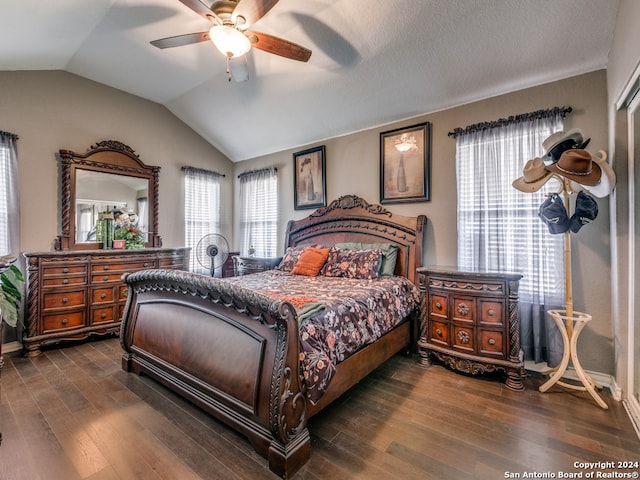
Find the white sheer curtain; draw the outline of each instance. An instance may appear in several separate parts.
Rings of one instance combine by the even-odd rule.
[[[220,174],[202,169],[190,167],[183,167],[184,177],[185,207],[184,215],[185,227],[185,246],[191,248],[190,259],[190,271],[210,275],[210,269],[203,267],[196,258],[196,247],[199,241],[205,234],[220,233]]]
[[[19,207],[19,190],[17,148],[16,143],[18,138],[17,135],[6,132],[0,131],[0,255],[11,255],[19,257],[19,218],[20,214]]]
[[[562,357],[562,342],[555,324],[545,311],[551,308],[563,308],[565,301],[563,249],[563,235],[551,235],[546,226],[537,216],[539,206],[544,200],[545,194],[559,189],[559,182],[552,178],[539,192],[523,193],[512,187],[512,181],[521,176],[524,165],[529,160],[544,154],[542,143],[550,134],[563,129],[563,109],[553,109],[546,115],[531,115],[516,121],[488,124],[456,134],[456,145],[458,204],[458,265],[462,267],[512,272],[524,274],[520,284],[520,298],[521,343],[527,360],[544,361],[554,367]]]
[[[255,256],[262,257],[272,257],[276,255],[277,245],[278,202],[277,197],[277,171],[274,167],[240,174],[240,248],[243,255],[248,254],[251,247]]]

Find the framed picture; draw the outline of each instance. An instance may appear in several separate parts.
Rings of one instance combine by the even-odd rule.
[[[430,145],[431,141],[430,122],[380,133],[380,203],[384,204],[429,201]]]
[[[299,152],[293,153],[294,165],[294,210],[312,209],[326,206],[326,188],[325,145]]]

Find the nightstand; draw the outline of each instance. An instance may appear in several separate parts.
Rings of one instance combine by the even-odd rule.
[[[520,274],[497,272],[467,271],[449,267],[423,267],[417,269],[424,306],[421,313],[422,331],[418,345],[421,365],[429,366],[431,354],[455,370],[470,374],[481,374],[486,372],[503,371],[507,373],[506,386],[514,390],[523,390],[522,373],[524,366],[519,331],[518,293]]]
[[[233,256],[234,270],[234,275],[239,276],[266,271],[275,268],[281,261],[283,257],[274,257],[266,258],[262,257],[240,256]]]

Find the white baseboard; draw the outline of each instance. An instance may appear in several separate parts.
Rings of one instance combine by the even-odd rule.
[[[607,374],[585,370],[586,373],[598,384],[609,389],[614,400],[620,401],[622,397],[621,389],[618,387],[613,377]],[[525,369],[527,370],[545,374],[551,373],[554,370],[548,366],[546,362],[536,363],[532,361],[525,361]],[[569,366],[566,370],[562,378],[581,382],[573,367]]]
[[[20,342],[14,341],[2,344],[2,350],[3,354],[22,350],[22,345]]]

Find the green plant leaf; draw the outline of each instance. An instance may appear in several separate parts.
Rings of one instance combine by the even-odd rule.
[[[7,299],[4,295],[0,293],[0,310],[2,313],[2,320],[10,326],[15,328],[17,324],[18,320],[18,311],[15,305]]]

